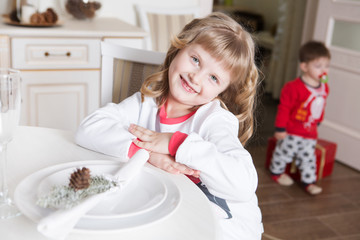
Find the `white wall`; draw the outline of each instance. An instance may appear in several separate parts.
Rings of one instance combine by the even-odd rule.
[[[0,0],[0,14],[9,14],[11,10],[11,0]]]

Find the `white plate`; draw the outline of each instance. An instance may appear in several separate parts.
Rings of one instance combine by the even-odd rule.
[[[149,168],[144,168],[144,170],[131,181],[126,187],[110,196],[99,204],[85,215],[84,218],[115,218],[135,216],[152,210],[161,205],[167,197],[167,189],[164,183],[158,178],[159,173]],[[44,178],[40,183],[38,189],[38,197],[48,193],[54,185],[67,185],[69,182],[70,175],[78,168],[86,167],[90,169],[91,176],[102,175],[112,175],[116,173],[121,166],[118,162],[114,164],[102,165],[81,165],[56,172]]]
[[[157,175],[164,184],[167,191],[165,199],[161,205],[149,211],[144,212],[144,213],[121,218],[107,218],[103,219],[93,218],[82,218],[77,224],[74,229],[75,232],[111,232],[122,231],[130,228],[134,228],[154,223],[169,217],[178,207],[181,200],[181,196],[178,188],[167,175],[146,165],[145,168]],[[53,210],[42,208],[36,205],[37,197],[37,188],[44,178],[65,169],[78,166],[105,165],[114,165],[115,161],[101,160],[89,161],[66,163],[49,167],[36,172],[30,175],[21,181],[15,189],[14,198],[15,202],[22,213],[33,221],[37,223],[44,217],[53,212]]]

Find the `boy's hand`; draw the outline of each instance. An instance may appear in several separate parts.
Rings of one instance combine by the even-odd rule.
[[[283,132],[275,132],[274,137],[278,140],[282,140],[287,136],[287,132],[285,131]]]
[[[173,134],[174,133],[159,133],[142,127],[134,124],[131,124],[128,131],[138,138],[138,139],[133,140],[134,144],[141,148],[146,149],[152,152],[160,153],[165,154],[169,154],[169,150],[168,148],[170,140]]]
[[[164,154],[152,152],[151,151],[150,156],[148,162],[156,167],[157,167],[167,172],[174,174],[185,174],[193,176],[197,178],[200,176],[200,171],[192,169],[183,164],[179,163],[176,162],[174,157],[173,157],[168,154]]]

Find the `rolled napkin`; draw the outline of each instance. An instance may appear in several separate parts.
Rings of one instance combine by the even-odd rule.
[[[149,153],[143,149],[139,149],[133,157],[129,159],[115,175],[116,180],[120,182],[120,188],[113,189],[99,194],[94,195],[86,199],[74,207],[70,209],[61,209],[56,211],[41,219],[37,226],[38,231],[47,237],[54,239],[64,239],[70,232],[74,227],[81,217],[87,212],[93,208],[100,202],[108,196],[109,194],[122,189],[131,182],[141,170],[144,165],[147,161],[149,157]]]

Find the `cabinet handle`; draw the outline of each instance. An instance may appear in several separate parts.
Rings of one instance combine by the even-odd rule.
[[[48,52],[45,52],[44,55],[45,57],[56,56],[65,56],[70,57],[71,56],[71,52],[67,52],[64,54],[60,53],[58,54],[52,53],[52,54]]]

